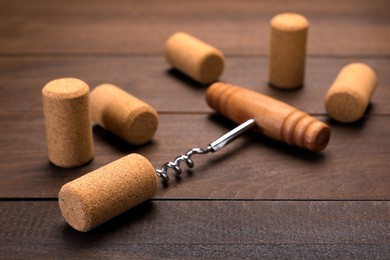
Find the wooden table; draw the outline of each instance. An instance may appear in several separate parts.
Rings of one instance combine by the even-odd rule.
[[[161,258],[388,258],[390,253],[390,2],[386,0],[258,1],[97,1],[1,0],[0,8],[0,258],[94,257]],[[236,125],[211,111],[203,100],[207,86],[199,85],[170,67],[163,57],[164,41],[175,31],[186,31],[215,46],[225,53],[226,67],[221,80],[269,95],[304,110],[329,124],[333,131],[329,146],[323,153],[313,153],[283,144],[250,132],[218,153],[194,157],[195,169],[184,172],[180,178],[172,178],[167,188],[162,185],[154,198],[88,233],[77,232],[67,225],[60,213],[57,201],[58,191],[63,184],[127,154],[135,152],[146,156],[156,168],[193,147],[204,146]],[[160,125],[151,143],[138,147],[130,146],[99,126],[93,126],[95,154],[94,160],[86,166],[73,169],[61,169],[48,162],[40,91],[48,81],[61,77],[75,77],[86,81],[92,88],[104,82],[113,83],[155,107],[159,113]],[[273,15],[286,11],[302,13],[310,20],[305,87],[296,91],[281,91],[267,86],[269,35],[269,22]],[[365,117],[357,123],[347,125],[334,122],[327,117],[323,102],[325,93],[342,67],[354,61],[367,63],[376,71],[380,82]]]

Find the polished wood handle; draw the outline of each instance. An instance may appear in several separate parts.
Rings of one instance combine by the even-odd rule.
[[[331,132],[329,127],[324,123],[313,117],[289,105],[270,97],[237,86],[233,86],[222,82],[218,82],[211,85],[208,89],[206,95],[207,102],[210,107],[239,124],[251,118],[255,120],[259,131],[265,135],[274,139],[314,151],[321,151],[326,147],[329,141]]]

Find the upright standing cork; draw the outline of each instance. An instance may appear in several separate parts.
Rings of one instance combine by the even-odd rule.
[[[158,126],[158,118],[156,110],[151,106],[133,96],[119,88],[110,84],[103,84],[98,86],[92,91],[90,96],[91,100],[92,119],[100,125],[123,139],[129,143],[135,145],[141,145],[151,140]]]
[[[89,98],[89,88],[87,84],[79,79],[71,78],[64,78],[55,80],[46,84],[42,90],[44,118],[45,116],[46,135],[49,160],[54,164],[61,167],[75,167],[85,164],[93,158],[93,145]]]
[[[142,156],[137,154],[130,154],[87,174],[64,185],[59,192],[59,205],[63,216],[68,223],[74,228],[79,231],[86,232],[137,205],[151,198],[157,191],[157,176],[150,162]]]
[[[330,117],[338,121],[346,123],[353,122],[359,119],[363,116],[365,111],[376,88],[377,82],[377,78],[375,72],[367,65],[360,63],[353,63],[346,66],[340,71],[333,84],[328,91],[325,98],[325,107]]]
[[[269,81],[272,86],[284,89],[290,89],[302,86],[304,82],[307,36],[309,24],[308,20],[302,15],[291,13],[283,13],[273,17],[270,23],[271,28],[270,43],[269,74]]]
[[[326,147],[330,138],[330,129],[326,124],[291,106],[275,99],[243,88],[219,82],[211,85],[207,91],[206,96],[207,102],[209,106],[237,123],[241,124],[251,118],[255,120],[258,130],[265,135],[274,139],[294,145],[313,151],[321,151]]]
[[[168,39],[165,46],[165,55],[168,62],[174,67],[200,83],[207,84],[218,80],[218,79],[222,73],[224,66],[224,57],[222,52],[206,43],[186,33],[181,32],[177,32]]]

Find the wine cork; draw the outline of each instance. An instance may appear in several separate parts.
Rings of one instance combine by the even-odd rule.
[[[302,86],[304,82],[307,36],[309,24],[308,20],[303,15],[292,13],[282,13],[273,17],[270,23],[271,30],[270,41],[269,75],[269,82],[272,86],[283,89],[294,89]]]
[[[138,154],[130,154],[104,166],[81,177],[63,185],[59,193],[59,204],[61,212],[66,221],[75,229],[79,231],[86,232],[137,205],[149,199],[157,193],[157,176],[150,162],[145,158]]]
[[[353,122],[363,117],[365,111],[376,88],[377,82],[377,78],[375,72],[367,65],[360,63],[352,63],[342,68],[334,82],[328,91],[325,98],[325,107],[330,117],[340,122],[347,123]]]
[[[97,86],[90,94],[91,102],[92,119],[101,126],[120,137],[132,145],[141,145],[151,140],[158,126],[158,116],[156,110],[151,106],[133,96],[121,89],[111,84],[104,84]]]
[[[330,129],[326,124],[291,106],[275,99],[243,88],[219,82],[210,85],[206,93],[206,99],[209,106],[235,122],[240,124],[251,118],[255,120],[258,130],[263,134],[269,137],[280,141],[316,152],[324,150],[330,140]]]
[[[224,66],[224,57],[222,52],[206,43],[186,33],[181,32],[177,32],[168,39],[165,45],[165,55],[168,62],[175,68],[179,70],[193,79],[203,84],[207,84],[216,81],[222,73]]]
[[[71,78],[62,78],[51,81],[45,85],[42,91],[43,105],[43,109],[45,120],[46,134],[48,154],[49,160],[54,164],[61,167],[75,167],[85,164],[93,158],[93,146],[92,131],[89,98],[89,88],[87,84],[79,79]]]

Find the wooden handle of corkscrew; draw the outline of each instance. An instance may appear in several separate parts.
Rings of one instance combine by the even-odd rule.
[[[326,124],[291,106],[275,99],[243,88],[219,82],[211,85],[208,89],[206,95],[207,102],[210,107],[239,124],[251,118],[255,120],[257,126],[261,133],[271,138],[314,151],[321,151],[326,147],[329,141],[331,132],[329,127]]]

